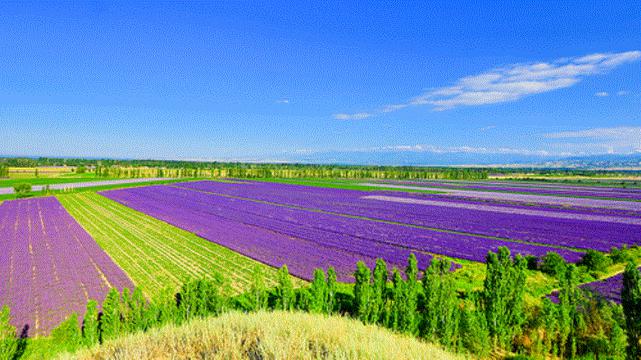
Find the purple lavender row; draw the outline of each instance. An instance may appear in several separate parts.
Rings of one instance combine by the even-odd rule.
[[[108,197],[124,203],[129,206],[135,206],[144,203],[148,206],[162,204],[163,200],[178,207],[177,212],[191,211],[231,221],[259,227],[290,236],[304,239],[328,246],[370,257],[381,257],[393,265],[403,267],[409,253],[429,252],[462,259],[483,262],[488,251],[497,251],[499,246],[507,246],[516,254],[542,256],[551,251],[556,251],[568,261],[577,262],[583,253],[568,250],[503,241],[428,230],[419,228],[307,211],[208,194],[185,189],[162,186],[140,188],[111,191],[102,194]],[[419,266],[425,267],[429,258],[422,262],[419,256]]]
[[[515,209],[516,211],[521,210],[535,209],[538,211],[545,211],[553,213],[568,213],[581,215],[585,214],[594,215],[612,216],[626,218],[641,219],[641,211],[596,207],[557,205],[531,202],[533,203],[528,203],[512,201],[499,197],[486,199],[482,198],[477,199],[449,194],[432,194],[413,192],[386,191],[382,190],[374,193],[391,196],[400,196],[414,198],[474,205],[480,204],[484,204]]]
[[[120,289],[134,287],[126,274],[113,262],[95,242],[66,211],[54,197],[8,201],[0,205],[0,246],[4,251],[0,252],[0,305],[7,305],[11,308],[12,324],[21,332],[25,330],[28,336],[45,335],[73,312],[83,314],[88,299],[103,300],[111,285]]]
[[[612,193],[635,194],[641,194],[641,188],[637,187],[629,188],[616,187],[598,186],[576,185],[554,183],[550,183],[515,181],[475,181],[453,180],[441,180],[437,181],[429,180],[378,180],[379,182],[388,183],[401,183],[422,185],[449,186],[460,186],[464,185],[482,188],[487,186],[502,187],[527,188],[536,189],[554,189],[572,191],[592,191]]]
[[[537,194],[559,195],[566,196],[600,197],[607,198],[615,198],[629,200],[641,200],[641,191],[621,191],[618,189],[607,189],[589,190],[581,188],[569,189],[542,188],[538,187],[524,187],[507,185],[494,186],[480,183],[474,184],[456,184],[433,182],[409,181],[385,181],[382,183],[397,184],[404,184],[432,188],[463,189],[491,191],[504,192],[515,192]]]
[[[208,181],[181,183],[175,186],[290,205],[383,220],[479,235],[497,237],[550,245],[608,251],[614,246],[619,247],[623,245],[641,245],[641,226],[625,224],[569,219],[560,219],[538,216],[499,213],[487,211],[399,203],[362,199],[373,192],[368,192],[284,184],[255,182],[246,184],[227,184]]]
[[[215,216],[194,206],[191,199],[157,198],[150,198],[135,191],[116,190],[101,193],[105,196],[122,204],[176,226],[263,263],[276,267],[287,264],[291,274],[310,281],[315,268],[335,267],[339,281],[349,282],[353,280],[353,272],[356,264],[360,259],[372,267],[375,263],[375,258],[361,255],[302,238],[283,234],[256,226],[228,220],[222,217]],[[421,255],[423,264],[429,260],[429,256]],[[394,261],[399,265],[400,255]],[[408,251],[403,255],[409,255]]]

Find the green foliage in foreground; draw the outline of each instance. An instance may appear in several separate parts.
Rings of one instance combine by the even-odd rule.
[[[626,269],[623,307],[602,301],[579,289],[578,267],[568,264],[559,276],[560,288],[557,304],[545,298],[540,306],[525,306],[524,289],[527,261],[520,256],[512,257],[507,248],[499,248],[498,253],[488,253],[486,276],[483,289],[469,293],[459,293],[455,286],[455,277],[448,260],[436,259],[423,273],[420,281],[415,257],[410,255],[404,277],[396,268],[392,272],[391,281],[385,262],[378,260],[373,272],[362,262],[356,266],[354,292],[341,291],[337,286],[333,269],[315,270],[313,282],[305,287],[293,288],[286,266],[280,269],[275,287],[266,287],[261,272],[255,272],[249,291],[235,295],[229,292],[228,281],[217,275],[187,281],[177,293],[165,292],[147,301],[140,290],[111,291],[102,304],[102,314],[97,314],[94,303],[90,304],[81,329],[74,314],[51,333],[55,347],[39,338],[29,343],[24,357],[35,357],[48,351],[70,351],[119,338],[128,334],[147,331],[168,324],[183,324],[192,320],[219,315],[230,310],[249,312],[268,310],[282,310],[329,314],[336,312],[368,324],[373,324],[439,344],[453,351],[486,358],[491,354],[517,354],[535,357],[561,357],[565,358],[588,357],[624,359],[627,342],[628,359],[636,359],[639,353],[641,288],[641,277],[633,264]],[[0,338],[4,353],[16,352],[18,341],[8,322],[8,313],[5,309],[0,316]]]

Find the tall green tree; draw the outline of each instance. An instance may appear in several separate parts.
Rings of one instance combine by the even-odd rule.
[[[384,260],[379,258],[376,262],[373,275],[372,293],[371,297],[369,313],[371,323],[381,324],[384,320],[383,315],[384,315],[388,275],[388,271],[387,266]]]
[[[123,330],[121,315],[121,303],[120,294],[117,289],[111,288],[103,302],[102,309],[102,313],[100,319],[100,326],[101,342],[115,338],[121,334]]]
[[[419,320],[417,312],[417,306],[419,289],[418,274],[418,266],[416,257],[412,252],[408,258],[408,263],[405,270],[406,280],[404,288],[405,292],[403,305],[404,307],[400,326],[400,330],[407,333],[415,335],[418,333],[418,326]]]
[[[513,339],[520,331],[525,320],[524,309],[524,296],[527,262],[522,256],[516,256],[513,260],[507,247],[499,247],[497,253],[489,252],[486,259],[486,275],[480,303],[485,314],[489,332],[496,346],[510,350]]]
[[[253,306],[254,310],[263,310],[267,308],[268,304],[268,295],[266,290],[264,277],[260,267],[256,267],[253,272],[251,281],[250,290],[251,301]]]
[[[405,297],[406,293],[405,286],[406,285],[398,269],[394,267],[392,278],[392,287],[389,294],[390,308],[391,306],[390,313],[387,324],[388,327],[394,330],[400,330],[403,317],[405,314]]]
[[[287,265],[283,265],[278,271],[277,275],[276,300],[276,308],[279,309],[288,311],[292,310],[295,302],[295,294],[290,276]]]
[[[577,350],[577,346],[578,334],[583,326],[583,317],[580,308],[584,299],[581,291],[578,286],[579,284],[578,272],[575,264],[568,264],[561,280],[561,288],[559,292],[559,319],[558,317],[559,343],[558,348],[560,356],[575,357]]]
[[[314,277],[310,289],[311,300],[310,305],[310,311],[315,313],[319,313],[323,312],[326,307],[325,305],[327,290],[327,285],[324,272],[321,268],[314,269]]]
[[[94,300],[89,300],[86,307],[86,311],[83,320],[82,332],[83,342],[85,346],[93,346],[99,342],[99,330],[98,315],[97,302]]]
[[[445,259],[434,259],[431,264],[426,270],[423,279],[424,306],[423,317],[421,324],[421,335],[430,340],[439,342],[447,346],[451,346],[455,340],[458,326],[458,321],[459,317],[458,310],[458,298],[450,270],[451,266],[451,262]],[[469,326],[475,328],[480,326],[478,321],[472,314],[468,314]]]
[[[337,275],[335,270],[333,267],[329,267],[327,273],[327,288],[325,306],[325,313],[329,314],[333,314],[336,310],[336,305],[337,283]]]
[[[641,276],[634,263],[629,263],[626,267],[623,276],[623,286],[621,295],[623,308],[625,317],[626,327],[628,337],[627,358],[631,360],[641,358]]]
[[[369,306],[371,294],[371,287],[370,283],[371,271],[364,262],[360,261],[357,264],[357,269],[354,275],[355,280],[354,289],[354,300],[353,307],[355,316],[363,322],[368,322],[369,316]]]

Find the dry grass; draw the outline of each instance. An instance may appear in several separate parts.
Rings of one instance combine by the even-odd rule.
[[[170,326],[148,332],[119,339],[73,355],[64,355],[63,359],[281,359],[452,359],[459,357],[447,352],[434,345],[428,344],[413,338],[402,336],[374,326],[368,326],[351,319],[299,313],[273,312],[263,312],[250,314],[229,313],[219,317],[195,321],[180,327]]]

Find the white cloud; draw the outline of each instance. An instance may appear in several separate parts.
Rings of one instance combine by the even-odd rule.
[[[624,90],[621,90],[616,93],[619,96],[625,96],[629,94],[629,92]]]
[[[286,98],[284,98],[276,100],[276,103],[279,104],[289,104],[290,102],[290,100]]]
[[[359,120],[368,118],[374,115],[371,113],[363,112],[359,112],[361,113],[348,114],[344,113],[334,114],[334,119],[341,120]]]
[[[641,142],[641,127],[612,127],[610,128],[596,128],[574,131],[565,131],[545,134],[547,138],[559,139],[570,138],[581,138],[604,139],[633,139]]]
[[[600,97],[605,97],[609,96],[609,93],[604,91],[599,92],[595,93],[595,96]]]
[[[490,126],[486,126],[479,129],[479,130],[483,132],[497,128],[496,127],[496,125],[488,125]]]
[[[415,145],[398,145],[349,150],[349,151],[360,152],[414,152],[423,153],[446,154],[466,153],[471,154],[500,154],[523,155],[543,156],[560,155],[568,155],[566,154],[554,153],[544,150],[536,150],[519,148],[501,147],[485,147],[463,146],[438,146],[426,144],[417,144]]]
[[[343,120],[367,118],[376,115],[397,111],[410,106],[430,106],[435,110],[440,111],[463,106],[475,106],[515,101],[527,96],[570,87],[576,84],[586,77],[605,73],[623,64],[639,60],[641,56],[641,51],[630,51],[618,53],[599,53],[578,57],[558,59],[549,63],[545,62],[507,65],[476,75],[461,78],[453,85],[430,90],[403,103],[386,105],[374,111],[351,114],[343,113],[335,114],[334,118]]]
[[[545,134],[545,137],[551,139],[561,139],[579,141],[579,143],[564,144],[567,146],[579,147],[590,153],[614,153],[623,154],[637,152],[641,147],[641,127],[623,127],[600,128],[596,128],[573,131],[565,131]]]

